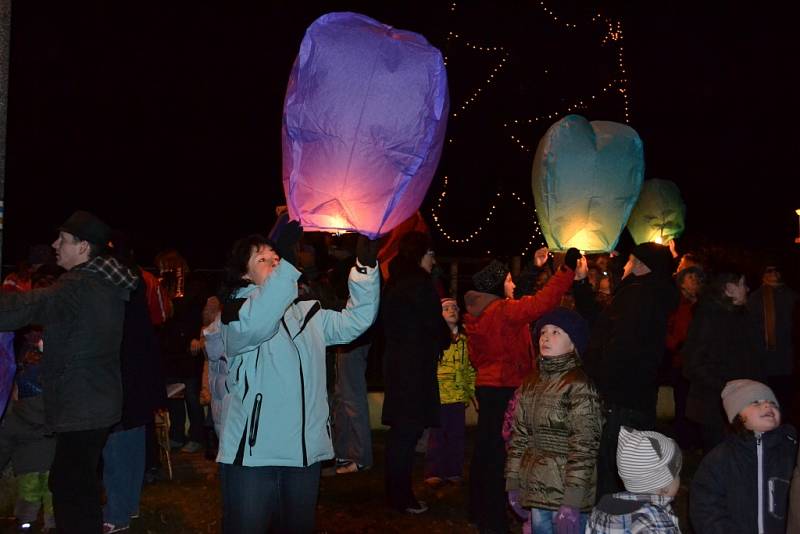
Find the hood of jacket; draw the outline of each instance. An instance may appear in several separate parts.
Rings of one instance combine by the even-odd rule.
[[[488,306],[493,302],[501,299],[498,295],[471,290],[465,294],[464,299],[467,311],[469,314],[475,317],[479,317]]]

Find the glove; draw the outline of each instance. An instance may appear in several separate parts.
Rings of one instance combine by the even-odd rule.
[[[516,515],[522,519],[526,519],[530,516],[529,511],[523,508],[520,503],[520,489],[514,489],[509,491],[508,492],[507,497],[509,504]]]
[[[572,270],[575,271],[578,261],[582,256],[579,250],[575,248],[571,248],[567,250],[564,261],[564,265],[565,265]]]
[[[378,239],[372,240],[363,235],[359,235],[356,246],[356,254],[358,262],[363,266],[373,268],[377,266],[377,256],[379,248],[378,245],[379,241]]]
[[[290,221],[284,225],[281,229],[276,241],[276,251],[280,258],[294,264],[296,263],[294,246],[301,238],[303,234],[303,230],[298,221]]]
[[[580,534],[580,513],[578,509],[565,505],[561,505],[554,519],[556,534]]]

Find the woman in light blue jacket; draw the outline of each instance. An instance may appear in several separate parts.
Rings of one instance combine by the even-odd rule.
[[[223,305],[221,333],[228,365],[227,390],[222,407],[219,455],[223,502],[223,531],[230,534],[263,533],[271,528],[279,532],[312,532],[320,473],[320,461],[333,458],[326,387],[325,346],[350,342],[367,329],[375,319],[379,303],[379,272],[376,267],[377,244],[360,237],[358,260],[349,277],[350,298],[345,309],[339,312],[321,309],[318,301],[297,301],[297,283],[300,273],[279,251],[290,250],[286,243],[273,244],[269,239],[256,235],[238,241],[234,246],[228,269],[228,282],[241,282],[231,292]],[[293,236],[292,243],[299,238],[301,230],[293,221],[283,231],[282,236]]]

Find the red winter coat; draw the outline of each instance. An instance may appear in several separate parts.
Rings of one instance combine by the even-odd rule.
[[[537,294],[516,299],[502,299],[495,295],[474,291],[466,292],[465,299],[467,313],[464,317],[470,359],[477,372],[476,386],[519,387],[526,376],[534,369],[529,325],[547,312],[558,306],[564,294],[571,286],[575,272],[564,266]]]

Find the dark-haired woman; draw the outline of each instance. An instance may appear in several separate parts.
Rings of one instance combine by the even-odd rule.
[[[261,236],[251,236],[238,241],[234,246],[226,275],[230,291],[224,302],[221,331],[229,370],[223,407],[219,454],[223,501],[223,531],[230,534],[276,532],[312,532],[320,473],[320,462],[333,457],[328,414],[325,367],[325,346],[350,342],[368,328],[376,316],[379,302],[379,278],[376,259],[377,244],[360,239],[357,263],[349,275],[350,299],[343,311],[322,310],[317,301],[296,301],[299,271],[285,258],[300,235],[301,228],[293,222],[286,225],[277,244]]]
[[[762,381],[766,378],[762,345],[758,341],[756,330],[746,307],[748,289],[743,274],[728,272],[716,275],[699,302],[689,328],[688,336],[683,349],[684,362],[683,373],[690,382],[686,405],[686,417],[700,424],[704,451],[708,452],[723,440],[725,425],[720,402],[720,395],[726,382],[736,379],[749,379]]]
[[[426,427],[439,427],[439,408],[440,404],[437,374],[438,362],[443,350],[450,345],[450,331],[442,316],[440,299],[430,274],[435,261],[428,235],[417,232],[410,232],[401,238],[398,253],[389,266],[389,278],[383,293],[381,315],[385,336],[385,349],[383,357],[385,396],[381,421],[390,427],[386,447],[385,487],[389,506],[401,512],[417,514],[427,511],[427,504],[416,499],[412,489],[412,475],[415,445]]]

